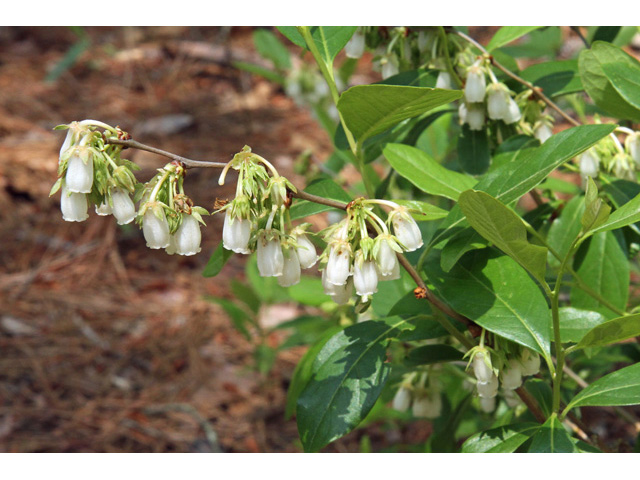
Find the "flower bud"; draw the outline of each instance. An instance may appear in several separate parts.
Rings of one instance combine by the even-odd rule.
[[[496,396],[498,391],[499,384],[497,376],[492,374],[488,382],[482,382],[478,381],[476,387],[477,387],[478,395],[482,398],[491,398]]]
[[[473,357],[472,363],[475,377],[480,382],[489,382],[494,375],[491,363],[490,355],[488,351],[484,350],[485,351],[478,351]]]
[[[534,375],[540,372],[540,357],[538,354],[527,349],[524,349],[522,353],[521,360],[521,366],[522,375],[526,376],[530,375]]]
[[[133,192],[135,188],[136,179],[130,169],[125,166],[119,166],[114,170],[113,175],[118,184],[126,190]]]
[[[404,386],[401,386],[397,391],[393,399],[392,403],[392,407],[396,410],[404,412],[407,411],[411,404],[412,395],[411,390]]]
[[[316,262],[318,257],[317,256],[316,250],[314,245],[308,238],[305,234],[301,234],[296,236],[295,242],[298,245],[296,250],[300,265],[301,268],[306,269],[312,267]]]
[[[422,234],[417,224],[405,208],[401,207],[391,212],[390,216],[393,226],[395,235],[406,251],[413,251],[419,248],[423,245]]]
[[[228,250],[230,250],[236,253],[247,254],[251,253],[249,247],[249,243],[251,235],[251,223],[249,220],[238,217],[232,218],[228,210],[226,211],[223,229],[223,246]]]
[[[415,417],[421,417],[431,419],[437,418],[441,414],[442,406],[441,396],[437,393],[430,395],[421,395],[414,399],[412,408],[412,412]]]
[[[361,250],[357,252],[353,276],[354,286],[358,295],[362,296],[362,301],[366,302],[370,295],[377,292],[378,277],[375,262],[371,260],[365,260]]]
[[[541,144],[545,143],[553,134],[553,130],[552,130],[551,126],[544,122],[538,122],[534,127],[534,137],[539,140]]]
[[[484,101],[486,90],[486,81],[484,71],[482,67],[475,65],[470,67],[469,67],[464,91],[466,102],[471,103],[478,103]]]
[[[115,188],[112,192],[111,196],[113,204],[113,214],[116,219],[118,224],[121,225],[127,224],[134,220],[136,216],[136,211],[135,206],[129,194],[125,191],[119,188]]]
[[[89,157],[85,163],[80,154],[74,153],[68,160],[65,182],[69,191],[77,193],[90,193],[93,183],[93,159]]]
[[[503,120],[506,124],[511,124],[516,122],[520,120],[522,116],[519,108],[516,102],[509,96],[507,113],[504,115]]]
[[[348,243],[344,242],[339,242],[334,245],[331,248],[328,261],[325,269],[326,271],[326,281],[334,285],[344,285],[351,274],[351,249]]]
[[[494,411],[496,406],[496,401],[495,396],[493,397],[480,397],[480,406],[483,412],[488,413],[490,413]]]
[[[176,253],[187,256],[193,255],[201,251],[200,242],[201,244],[201,236],[200,225],[197,219],[191,215],[183,214],[181,224],[173,236],[175,240]]]
[[[364,52],[365,48],[365,37],[363,33],[357,30],[349,41],[345,46],[345,53],[347,57],[356,59],[361,58]]]
[[[635,164],[640,166],[640,132],[635,132],[632,134],[628,135],[625,141],[625,145],[627,149],[627,152],[633,160]]]
[[[70,222],[80,222],[86,220],[88,217],[88,203],[86,194],[73,192],[69,191],[65,183],[63,182],[61,196],[61,209],[64,220]]]
[[[452,83],[450,74],[446,71],[439,71],[436,82],[435,88],[444,89],[452,89]]]
[[[301,267],[299,259],[295,248],[288,248],[284,250],[284,260],[282,276],[278,276],[278,284],[283,287],[289,287],[300,282]]]
[[[510,359],[505,367],[501,370],[502,387],[506,390],[514,390],[522,385],[522,376],[521,367],[518,360],[514,359]]]
[[[156,249],[165,248],[169,246],[170,240],[170,234],[169,227],[164,210],[161,206],[156,205],[148,208],[143,217],[143,232],[146,242],[147,248]]]
[[[507,87],[501,83],[492,83],[487,89],[487,109],[489,118],[496,120],[504,119],[509,113],[511,99]]]
[[[264,277],[278,277],[283,274],[284,260],[281,243],[280,242],[279,235],[272,230],[268,232],[264,231],[258,235],[257,244],[257,264],[260,275]]]

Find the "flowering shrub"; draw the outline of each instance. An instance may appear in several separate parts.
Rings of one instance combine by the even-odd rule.
[[[299,105],[307,105],[333,136],[336,150],[322,175],[303,189],[282,177],[275,166],[246,146],[227,163],[198,162],[140,144],[120,129],[92,120],[70,122],[60,154],[58,179],[51,193],[61,190],[61,214],[66,221],[85,221],[91,204],[98,215],[113,215],[119,224],[138,223],[149,248],[182,255],[198,254],[205,215],[224,215],[223,240],[210,259],[204,276],[217,275],[231,254],[254,255],[258,277],[273,277],[286,296],[322,309],[328,316],[299,342],[312,344],[293,375],[286,413],[296,414],[302,445],[315,452],[368,419],[392,414],[404,419],[423,417],[434,421],[434,432],[425,448],[434,451],[505,452],[574,452],[607,449],[581,420],[581,406],[614,406],[627,421],[634,416],[618,407],[640,403],[640,350],[634,338],[640,336],[640,315],[629,298],[631,266],[640,244],[640,189],[637,172],[640,161],[640,134],[631,127],[640,120],[640,102],[634,77],[640,74],[640,64],[610,39],[587,44],[576,60],[541,62],[520,72],[506,45],[528,34],[533,43],[558,31],[555,27],[502,27],[484,47],[462,30],[439,27],[278,27],[282,35],[311,54],[314,62],[293,66],[288,48],[270,30],[256,30],[259,52],[273,64],[273,71],[242,65],[281,83]],[[213,212],[194,205],[184,190],[185,170],[191,168],[219,168],[221,186],[230,168],[239,172],[234,198],[217,202]],[[121,157],[124,147],[149,150],[172,159],[146,184],[137,183],[135,164]],[[345,89],[358,59],[366,55],[384,81]],[[349,162],[362,175],[362,191],[350,196],[331,179]],[[323,232],[313,232],[310,224],[293,222],[326,210],[337,216]],[[223,304],[243,334],[251,335],[245,323],[257,323],[237,305]],[[239,300],[254,308],[256,299],[238,292]],[[291,329],[310,325],[307,318],[288,324]],[[347,58],[336,68],[336,57],[344,49]],[[302,272],[316,267],[320,278]]]

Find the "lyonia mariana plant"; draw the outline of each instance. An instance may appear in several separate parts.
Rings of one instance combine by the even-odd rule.
[[[539,62],[520,72],[514,56],[552,55],[562,41],[559,27],[503,27],[483,46],[464,30],[440,27],[278,27],[281,36],[268,29],[255,30],[256,48],[274,69],[243,64],[236,65],[280,83],[299,105],[308,106],[334,140],[335,152],[319,170],[304,163],[308,186],[294,185],[272,163],[246,146],[227,163],[192,160],[139,143],[121,129],[90,119],[59,126],[66,131],[53,193],[60,190],[63,219],[74,222],[87,220],[91,206],[98,215],[113,215],[118,224],[138,223],[149,248],[189,256],[200,252],[201,230],[208,215],[224,215],[221,245],[212,254],[204,276],[216,276],[232,253],[255,256],[248,264],[248,277],[282,291],[283,296],[315,308],[323,323],[312,323],[307,315],[288,324],[310,346],[292,377],[286,414],[295,414],[304,450],[317,451],[365,422],[430,418],[434,429],[426,444],[395,446],[398,450],[486,452],[575,452],[611,450],[582,420],[581,407],[612,406],[623,421],[639,424],[634,412],[621,407],[640,404],[640,322],[630,280],[640,246],[640,133],[633,128],[640,119],[640,97],[633,79],[640,75],[640,63],[621,48],[630,38],[625,29],[589,31],[598,41],[586,43],[575,60]],[[216,202],[212,211],[194,205],[185,189],[185,173],[198,168],[220,169],[219,185],[224,184],[231,169],[238,172],[234,198]],[[133,175],[137,165],[121,157],[126,148],[148,150],[171,160],[143,185]],[[247,314],[242,303],[256,311],[256,300],[239,293],[237,305],[224,305],[238,328],[248,337]],[[357,63],[368,61],[382,74],[382,82],[347,87]],[[346,164],[359,171],[362,181],[347,193],[334,181]],[[311,63],[295,63],[282,38],[310,52]],[[329,211],[331,225],[318,233],[303,218]]]

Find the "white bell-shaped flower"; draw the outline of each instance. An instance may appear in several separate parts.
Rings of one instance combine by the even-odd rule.
[[[598,155],[594,149],[589,149],[580,155],[578,160],[579,160],[580,175],[584,180],[588,177],[595,178],[598,176],[600,160]]]
[[[65,139],[61,147],[59,155],[61,162],[63,154],[71,147],[71,145],[73,134],[73,129],[69,128],[65,137]]]
[[[169,255],[173,255],[177,253],[176,239],[175,234],[171,235],[170,234],[170,238],[169,245],[165,248],[165,252]]]
[[[408,410],[411,405],[412,395],[411,390],[404,386],[401,386],[397,391],[393,399],[392,403],[392,407],[396,410],[404,412]]]
[[[102,216],[107,216],[112,214],[113,212],[111,205],[106,200],[105,202],[98,206],[97,204],[95,207],[95,211],[97,215]]]
[[[112,192],[111,196],[113,204],[113,214],[116,219],[118,224],[121,225],[127,224],[134,220],[137,214],[135,206],[128,192],[120,188],[116,188]]]
[[[501,370],[502,387],[506,390],[514,390],[518,388],[522,385],[522,375],[521,366],[518,360],[514,359],[510,359],[505,367]]]
[[[351,250],[349,244],[345,242],[338,242],[331,247],[328,261],[325,269],[327,282],[336,285],[345,285],[351,273]]]
[[[433,419],[440,416],[442,408],[441,396],[437,393],[435,394],[418,396],[414,399],[412,407],[412,412],[415,417]]]
[[[511,124],[519,121],[522,117],[521,112],[517,103],[509,96],[508,107],[507,112],[503,118],[503,121],[507,124]]]
[[[326,276],[327,269],[325,268],[322,272],[322,283],[324,288],[325,294],[330,295],[335,302],[339,304],[345,304],[349,301],[353,294],[353,281],[351,277],[348,278],[344,285],[336,285],[327,281]]]
[[[186,214],[182,216],[182,222],[173,236],[175,240],[176,252],[181,255],[190,256],[200,252],[201,235],[200,224],[194,216]]]
[[[77,193],[90,193],[92,188],[94,171],[93,166],[93,161],[90,156],[85,164],[83,160],[79,154],[73,154],[68,161],[65,179],[66,184],[69,191]]]
[[[223,246],[228,250],[230,250],[236,253],[247,254],[251,253],[249,247],[249,243],[251,236],[251,222],[246,219],[242,219],[238,217],[232,218],[231,217],[228,210],[225,214],[225,218],[223,228]]]
[[[358,295],[362,296],[362,301],[366,302],[370,295],[377,292],[378,274],[375,262],[371,260],[365,260],[362,251],[358,251],[356,255],[356,259],[354,263],[354,269],[353,276],[354,286]]]
[[[449,72],[445,71],[439,71],[436,81],[436,83],[435,88],[444,89],[452,89],[452,81]]]
[[[515,391],[516,390],[504,390],[503,395],[506,403],[510,408],[514,408],[518,406],[521,402],[520,398]]]
[[[398,260],[396,252],[391,245],[392,240],[388,234],[378,240],[379,246],[376,258],[379,273],[383,277],[382,280],[386,280],[390,277],[399,274],[399,269]]]
[[[470,130],[478,131],[483,129],[485,125],[485,111],[484,104],[469,104],[467,107],[466,117],[466,121],[465,123],[469,126]]]
[[[523,376],[536,375],[540,370],[540,357],[538,354],[527,349],[522,351],[521,360],[521,371]]]
[[[495,396],[493,397],[480,397],[479,402],[480,400],[480,406],[483,412],[488,413],[490,413],[494,411],[496,406],[496,400]]]
[[[497,376],[492,374],[488,382],[482,382],[478,381],[476,387],[477,387],[478,395],[482,398],[491,398],[496,396],[498,391],[499,384]]]
[[[170,242],[170,232],[168,223],[163,207],[152,207],[147,209],[143,217],[143,234],[148,248],[155,249],[159,249],[168,247]],[[158,216],[154,211],[154,210],[158,212]]]
[[[504,84],[498,83],[492,83],[487,89],[487,110],[489,118],[496,120],[500,120],[505,118],[509,114],[510,102],[511,97],[507,88]]]
[[[317,261],[318,256],[314,245],[308,238],[305,234],[301,234],[296,237],[295,241],[297,245],[297,255],[299,259],[300,267],[304,269],[307,269],[313,266]]]
[[[479,103],[484,101],[486,90],[486,80],[483,68],[477,65],[469,67],[467,74],[466,82],[464,92],[466,101],[470,103]]]
[[[284,258],[283,271],[282,275],[278,277],[278,284],[283,287],[289,287],[300,282],[301,267],[298,255],[295,248],[288,248],[283,251]]]
[[[64,220],[70,222],[80,222],[86,220],[88,217],[88,203],[86,194],[73,192],[69,191],[65,184],[63,182],[61,194],[61,210]]]
[[[264,231],[258,235],[257,244],[257,264],[260,275],[264,277],[278,277],[283,274],[284,262],[284,258],[280,241],[279,235]]]
[[[636,165],[640,166],[640,132],[636,132],[628,135],[625,141],[625,145],[627,149],[627,152],[631,157]]]
[[[461,102],[459,106],[458,111],[460,121],[460,125],[467,123],[468,110],[467,106],[465,102]]]
[[[486,350],[477,352],[473,357],[472,363],[474,375],[478,381],[484,383],[489,382],[494,375],[490,359],[490,354]]]
[[[534,127],[534,137],[539,140],[541,144],[545,143],[553,134],[553,131],[550,125],[545,122],[538,122]]]
[[[382,78],[386,79],[398,74],[399,72],[398,61],[395,54],[385,55],[381,61],[382,68],[381,71]]]
[[[345,53],[347,57],[356,59],[361,58],[364,52],[365,48],[365,37],[363,33],[357,30],[352,37],[345,46]]]
[[[397,238],[406,251],[413,251],[419,248],[423,245],[423,241],[421,232],[417,224],[405,208],[401,207],[391,212],[390,216],[396,238]]]

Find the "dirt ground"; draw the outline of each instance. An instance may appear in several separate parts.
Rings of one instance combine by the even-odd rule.
[[[291,172],[296,158],[304,152],[313,152],[312,161],[319,165],[330,152],[331,142],[307,111],[299,108],[276,86],[230,66],[233,60],[260,62],[253,49],[250,28],[85,28],[88,48],[77,61],[54,81],[46,81],[79,38],[70,29],[0,27],[0,288],[0,452],[300,452],[295,420],[284,420],[285,393],[294,368],[304,350],[295,349],[279,354],[272,373],[264,377],[252,368],[253,345],[234,330],[220,307],[204,299],[205,294],[231,298],[229,279],[243,277],[244,258],[232,257],[219,277],[204,279],[201,274],[210,254],[221,239],[222,218],[210,217],[203,232],[202,254],[191,257],[170,256],[147,248],[138,227],[118,227],[111,217],[95,216],[80,224],[63,222],[59,208],[59,195],[47,196],[55,180],[58,156],[64,133],[52,131],[55,125],[91,117],[121,127],[142,142],[194,159],[226,161],[246,144],[274,163],[299,186],[305,181]],[[394,430],[374,425],[365,430],[375,448],[397,442],[417,443],[428,438],[429,422],[413,422]],[[187,176],[186,189],[196,203],[212,210],[215,199],[227,195],[230,187],[217,186],[217,172],[202,170]],[[148,152],[130,151],[125,156],[142,166],[138,179],[147,180],[167,161]],[[324,449],[331,452],[358,452],[363,431],[354,432]]]

